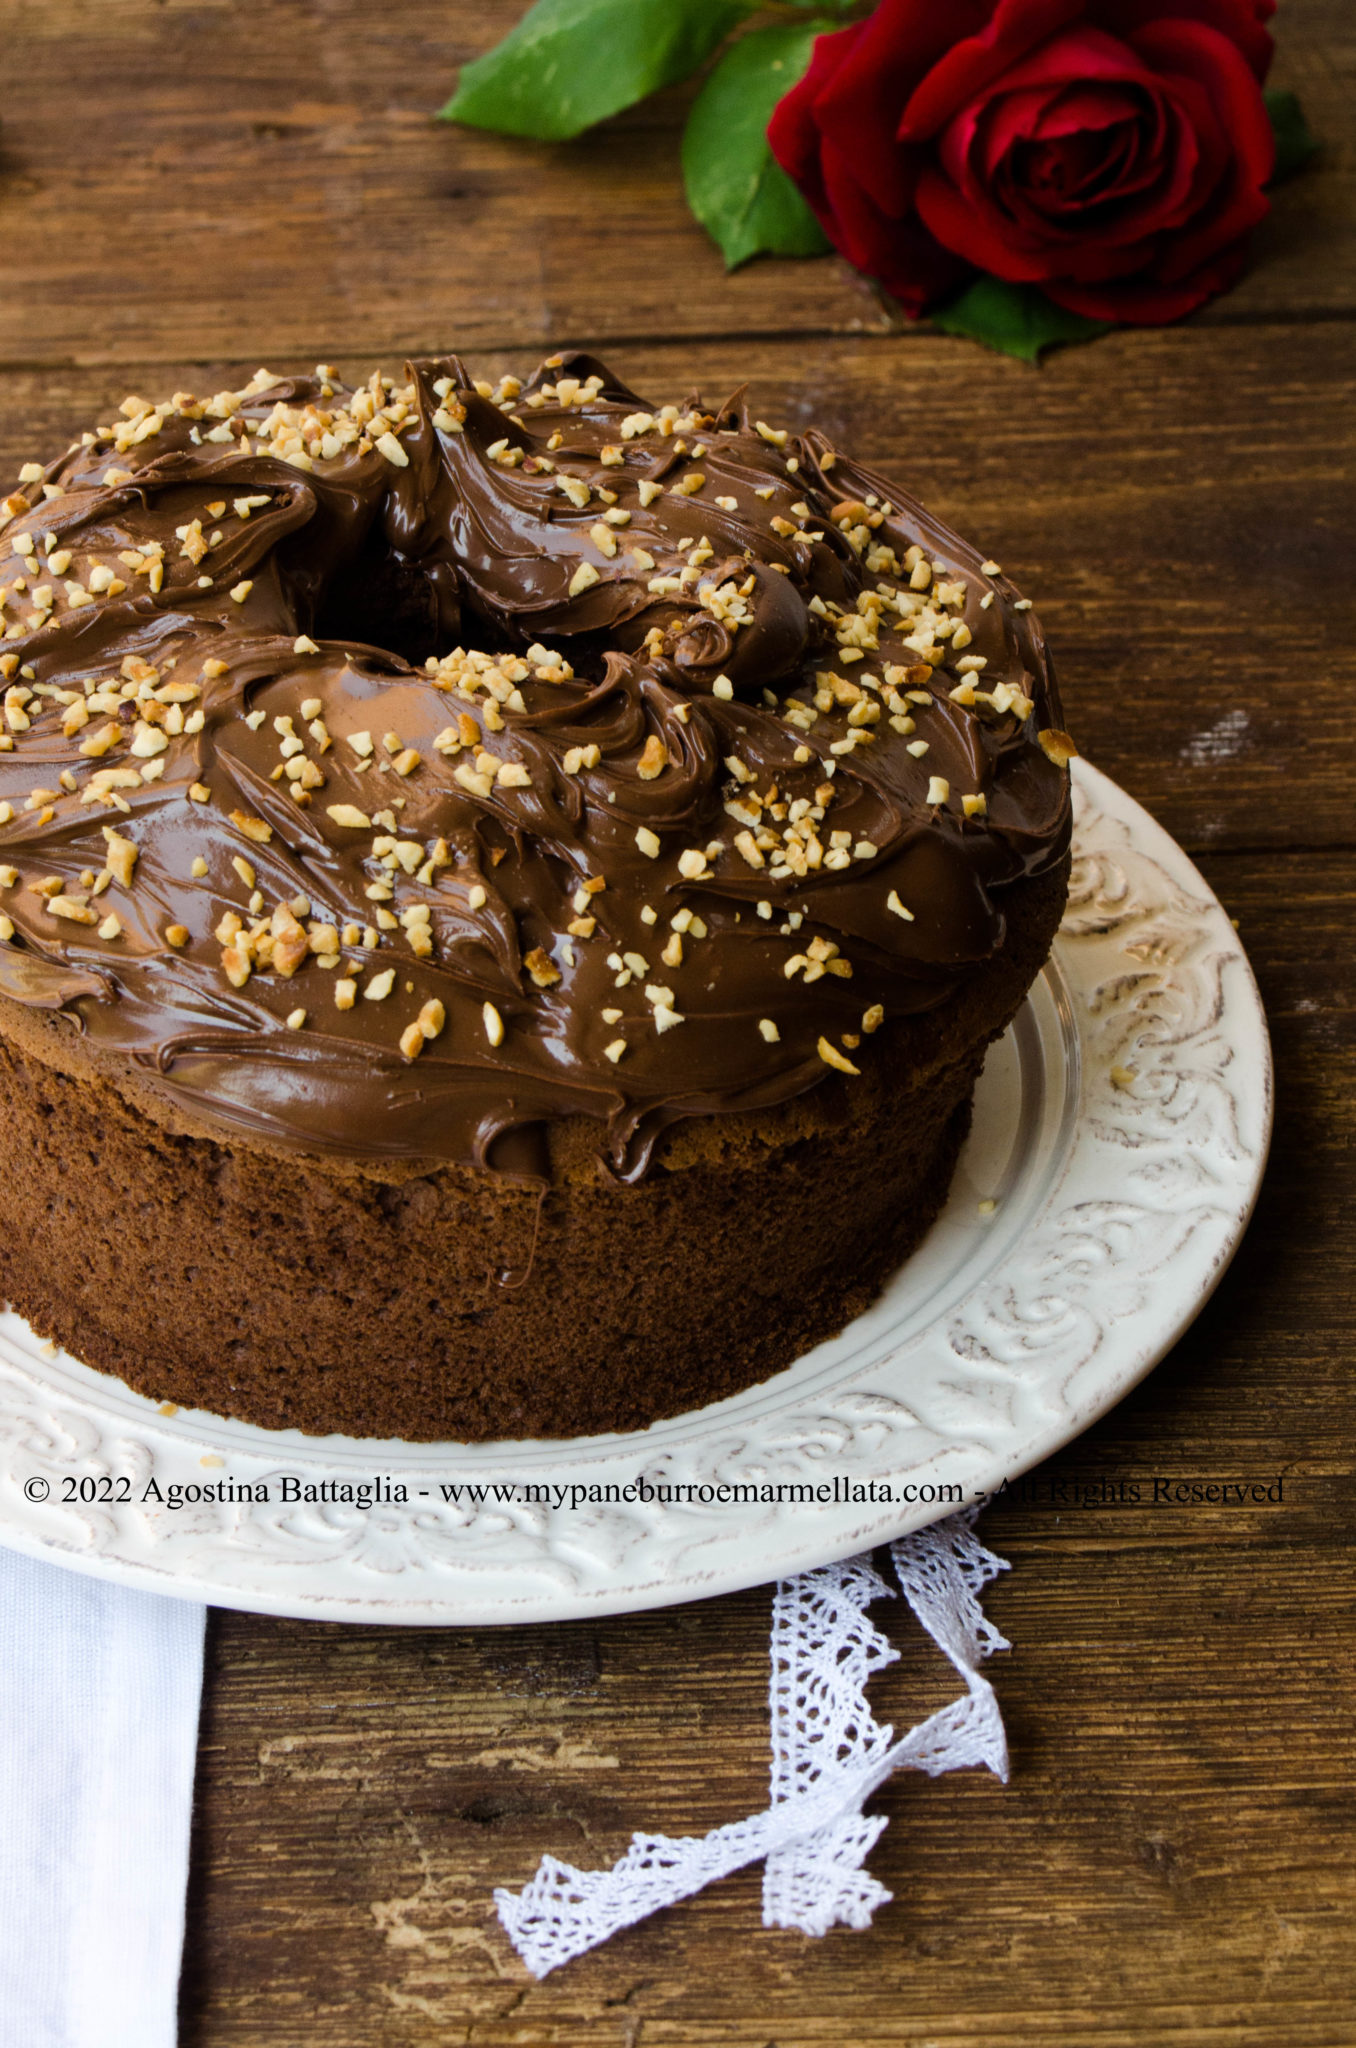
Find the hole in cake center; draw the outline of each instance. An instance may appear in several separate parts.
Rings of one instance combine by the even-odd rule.
[[[355,560],[344,572],[328,579],[309,629],[318,639],[360,643],[393,653],[417,668],[456,641],[439,619],[438,593],[426,573],[396,556],[379,533],[370,534]]]

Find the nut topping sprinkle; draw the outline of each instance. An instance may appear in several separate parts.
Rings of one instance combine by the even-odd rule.
[[[23,1000],[74,1009],[92,1044],[137,1057],[165,1088],[233,1129],[246,1063],[249,1128],[294,1144],[485,1163],[502,1131],[591,1115],[610,1171],[635,1178],[672,1119],[782,1101],[827,1076],[865,1071],[890,1020],[935,1007],[1002,947],[1004,891],[1060,861],[1067,837],[1070,756],[1034,615],[996,567],[820,436],[744,407],[642,401],[590,358],[563,353],[528,378],[475,379],[452,357],[346,387],[332,370],[285,381],[263,369],[232,391],[129,399],[48,468],[28,463],[0,507],[0,826],[8,986]],[[400,603],[370,600],[342,564],[400,507]],[[376,652],[408,629],[418,646]]]

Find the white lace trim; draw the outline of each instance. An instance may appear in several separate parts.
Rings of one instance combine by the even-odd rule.
[[[635,1834],[627,1854],[609,1871],[582,1872],[548,1855],[522,1893],[495,1890],[499,1919],[530,1971],[539,1978],[621,1930],[753,1860],[764,1859],[763,1923],[819,1936],[838,1923],[862,1929],[892,1895],[862,1867],[888,1818],[863,1816],[862,1804],[898,1768],[918,1769],[932,1774],[983,1764],[1006,1783],[1009,1757],[998,1703],[980,1667],[992,1651],[1010,1646],[981,1612],[979,1594],[1006,1565],[983,1546],[973,1532],[974,1509],[889,1546],[900,1589],[916,1617],[966,1682],[966,1693],[894,1742],[892,1728],[876,1723],[864,1693],[868,1680],[899,1654],[866,1616],[869,1603],[895,1594],[863,1556],[779,1583],[773,1600],[770,1699],[772,1761],[769,1809],[698,1838]]]

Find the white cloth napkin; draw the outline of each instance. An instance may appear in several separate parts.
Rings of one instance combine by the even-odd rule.
[[[194,1603],[122,1588],[0,1549],[0,2048],[174,2048],[206,1609]]]
[[[206,1609],[193,1603],[129,1591],[0,1549],[0,2048],[174,2048]],[[982,1589],[1006,1565],[975,1538],[974,1509],[889,1547],[900,1588],[913,1612],[965,1681],[966,1693],[900,1739],[874,1720],[864,1690],[872,1673],[898,1656],[865,1611],[893,1593],[864,1556],[781,1583],[774,1600],[771,1660],[772,1775],[770,1808],[698,1839],[639,1835],[612,1871],[583,1872],[547,1856],[523,1892],[496,1891],[501,1922],[533,1974],[540,1977],[620,1930],[756,1858],[765,1858],[764,1923],[821,1935],[835,1924],[863,1928],[891,1895],[862,1867],[886,1820],[862,1815],[863,1801],[897,1768],[939,1772],[980,1763],[1005,1780],[1008,1757],[996,1698],[980,1667],[992,1650],[1009,1647],[980,1609]]]

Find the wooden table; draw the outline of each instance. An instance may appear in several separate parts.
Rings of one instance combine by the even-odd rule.
[[[1289,2048],[1356,2043],[1351,1277],[1353,1073],[1352,464],[1356,217],[1349,135],[1356,18],[1346,0],[1282,0],[1276,81],[1298,87],[1327,154],[1279,195],[1247,281],[1202,317],[1170,330],[1121,333],[1033,370],[925,331],[893,332],[872,296],[833,261],[756,264],[730,279],[683,209],[676,167],[681,92],[572,146],[538,148],[430,124],[457,71],[516,18],[520,0],[43,0],[3,0],[4,126],[0,133],[0,451],[6,476],[137,389],[151,395],[331,359],[352,370],[451,345],[517,370],[554,342],[598,344],[637,387],[664,397],[753,381],[770,417],[817,415],[846,446],[890,470],[994,552],[1042,605],[1081,744],[1188,848],[1240,925],[1270,1013],[1280,1083],[1276,1150],[1246,1249],[1195,1328],[1145,1385],[1052,1468],[1085,1477],[1284,1478],[1284,1503],[1245,1510],[1000,1508],[985,1528],[1015,1566],[988,1604],[1017,1647],[995,1669],[1015,1755],[1010,1787],[976,1774],[892,1783],[873,1870],[897,1895],[868,1932],[810,1941],[759,1926],[757,1873],[735,1878],[535,1986],[498,1931],[490,1890],[524,1882],[546,1849],[591,1867],[612,1861],[636,1827],[688,1832],[755,1810],[765,1797],[767,1590],[624,1620],[507,1631],[345,1629],[218,1613],[211,1621],[182,2017],[188,2048],[403,2048],[463,2041],[479,2048],[812,2048],[810,2044]],[[906,1627],[902,1662],[874,1687],[878,1715],[904,1727],[955,1686]]]

